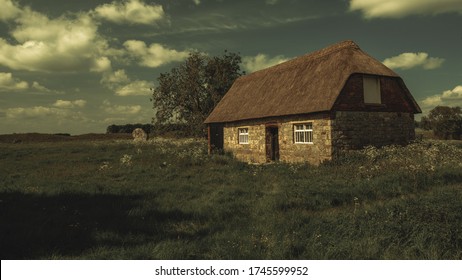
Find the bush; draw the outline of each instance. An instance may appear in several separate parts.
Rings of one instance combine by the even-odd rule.
[[[433,130],[434,135],[440,139],[461,139],[462,131],[462,112],[460,107],[437,106],[429,112],[428,116],[422,117],[421,124],[422,128],[429,130]]]
[[[110,134],[111,133],[124,133],[131,134],[136,128],[140,128],[144,130],[147,134],[149,134],[154,131],[154,126],[151,124],[133,124],[117,125],[113,124],[109,126],[108,125],[106,132],[106,133]]]

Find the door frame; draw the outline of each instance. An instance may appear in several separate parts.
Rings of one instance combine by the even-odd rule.
[[[265,138],[266,154],[266,158],[267,162],[279,161],[279,125],[276,123],[270,123],[265,125]]]

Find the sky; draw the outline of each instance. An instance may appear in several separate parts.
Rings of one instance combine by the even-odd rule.
[[[0,0],[0,134],[33,132],[82,134],[87,133],[104,133],[110,124],[150,123],[154,113],[150,89],[156,86],[158,76],[181,63],[194,50],[213,56],[223,54],[225,50],[241,54],[242,59],[241,68],[248,73],[303,55],[344,40],[353,40],[367,53],[391,68],[401,76],[425,114],[437,105],[462,106],[462,0],[176,0],[86,0],[72,1],[50,0]]]

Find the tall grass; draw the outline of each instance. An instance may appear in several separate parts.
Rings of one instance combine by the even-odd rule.
[[[70,259],[462,259],[462,148],[442,142],[420,142],[404,147],[367,148],[337,162],[329,162],[317,167],[303,164],[287,164],[249,165],[236,161],[229,155],[207,155],[205,141],[192,139],[172,140],[157,138],[143,144],[124,140],[97,142],[0,144],[0,237],[2,258]]]

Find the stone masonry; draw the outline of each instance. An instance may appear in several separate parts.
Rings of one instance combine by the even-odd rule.
[[[335,112],[335,118],[332,122],[332,144],[334,148],[334,155],[345,151],[359,149],[369,145],[380,147],[387,145],[404,145],[415,139],[414,115],[411,113],[389,112],[364,112],[342,111]]]
[[[385,112],[369,112],[339,111],[329,114],[314,114],[302,116],[292,116],[259,120],[242,121],[224,124],[224,150],[232,153],[239,160],[251,163],[267,163],[266,146],[266,126],[278,126],[279,158],[281,162],[306,162],[316,165],[340,155],[345,151],[359,149],[368,145],[381,146],[393,144],[404,145],[415,138],[414,129],[414,118],[412,113]],[[313,133],[313,144],[299,144],[294,142],[294,124],[312,123]],[[238,144],[238,128],[248,128],[249,138],[249,144]]]
[[[239,160],[252,163],[263,163],[267,162],[266,151],[266,127],[269,125],[278,127],[279,157],[280,161],[287,162],[308,162],[314,164],[318,164],[323,161],[332,159],[331,134],[330,129],[331,125],[331,121],[328,114],[317,114],[309,116],[284,117],[268,119],[264,121],[259,120],[247,121],[242,121],[238,123],[229,123],[224,126],[224,150],[231,152]],[[312,123],[313,129],[313,144],[299,144],[294,143],[294,124]],[[249,128],[249,144],[239,144],[238,139],[238,128]]]

